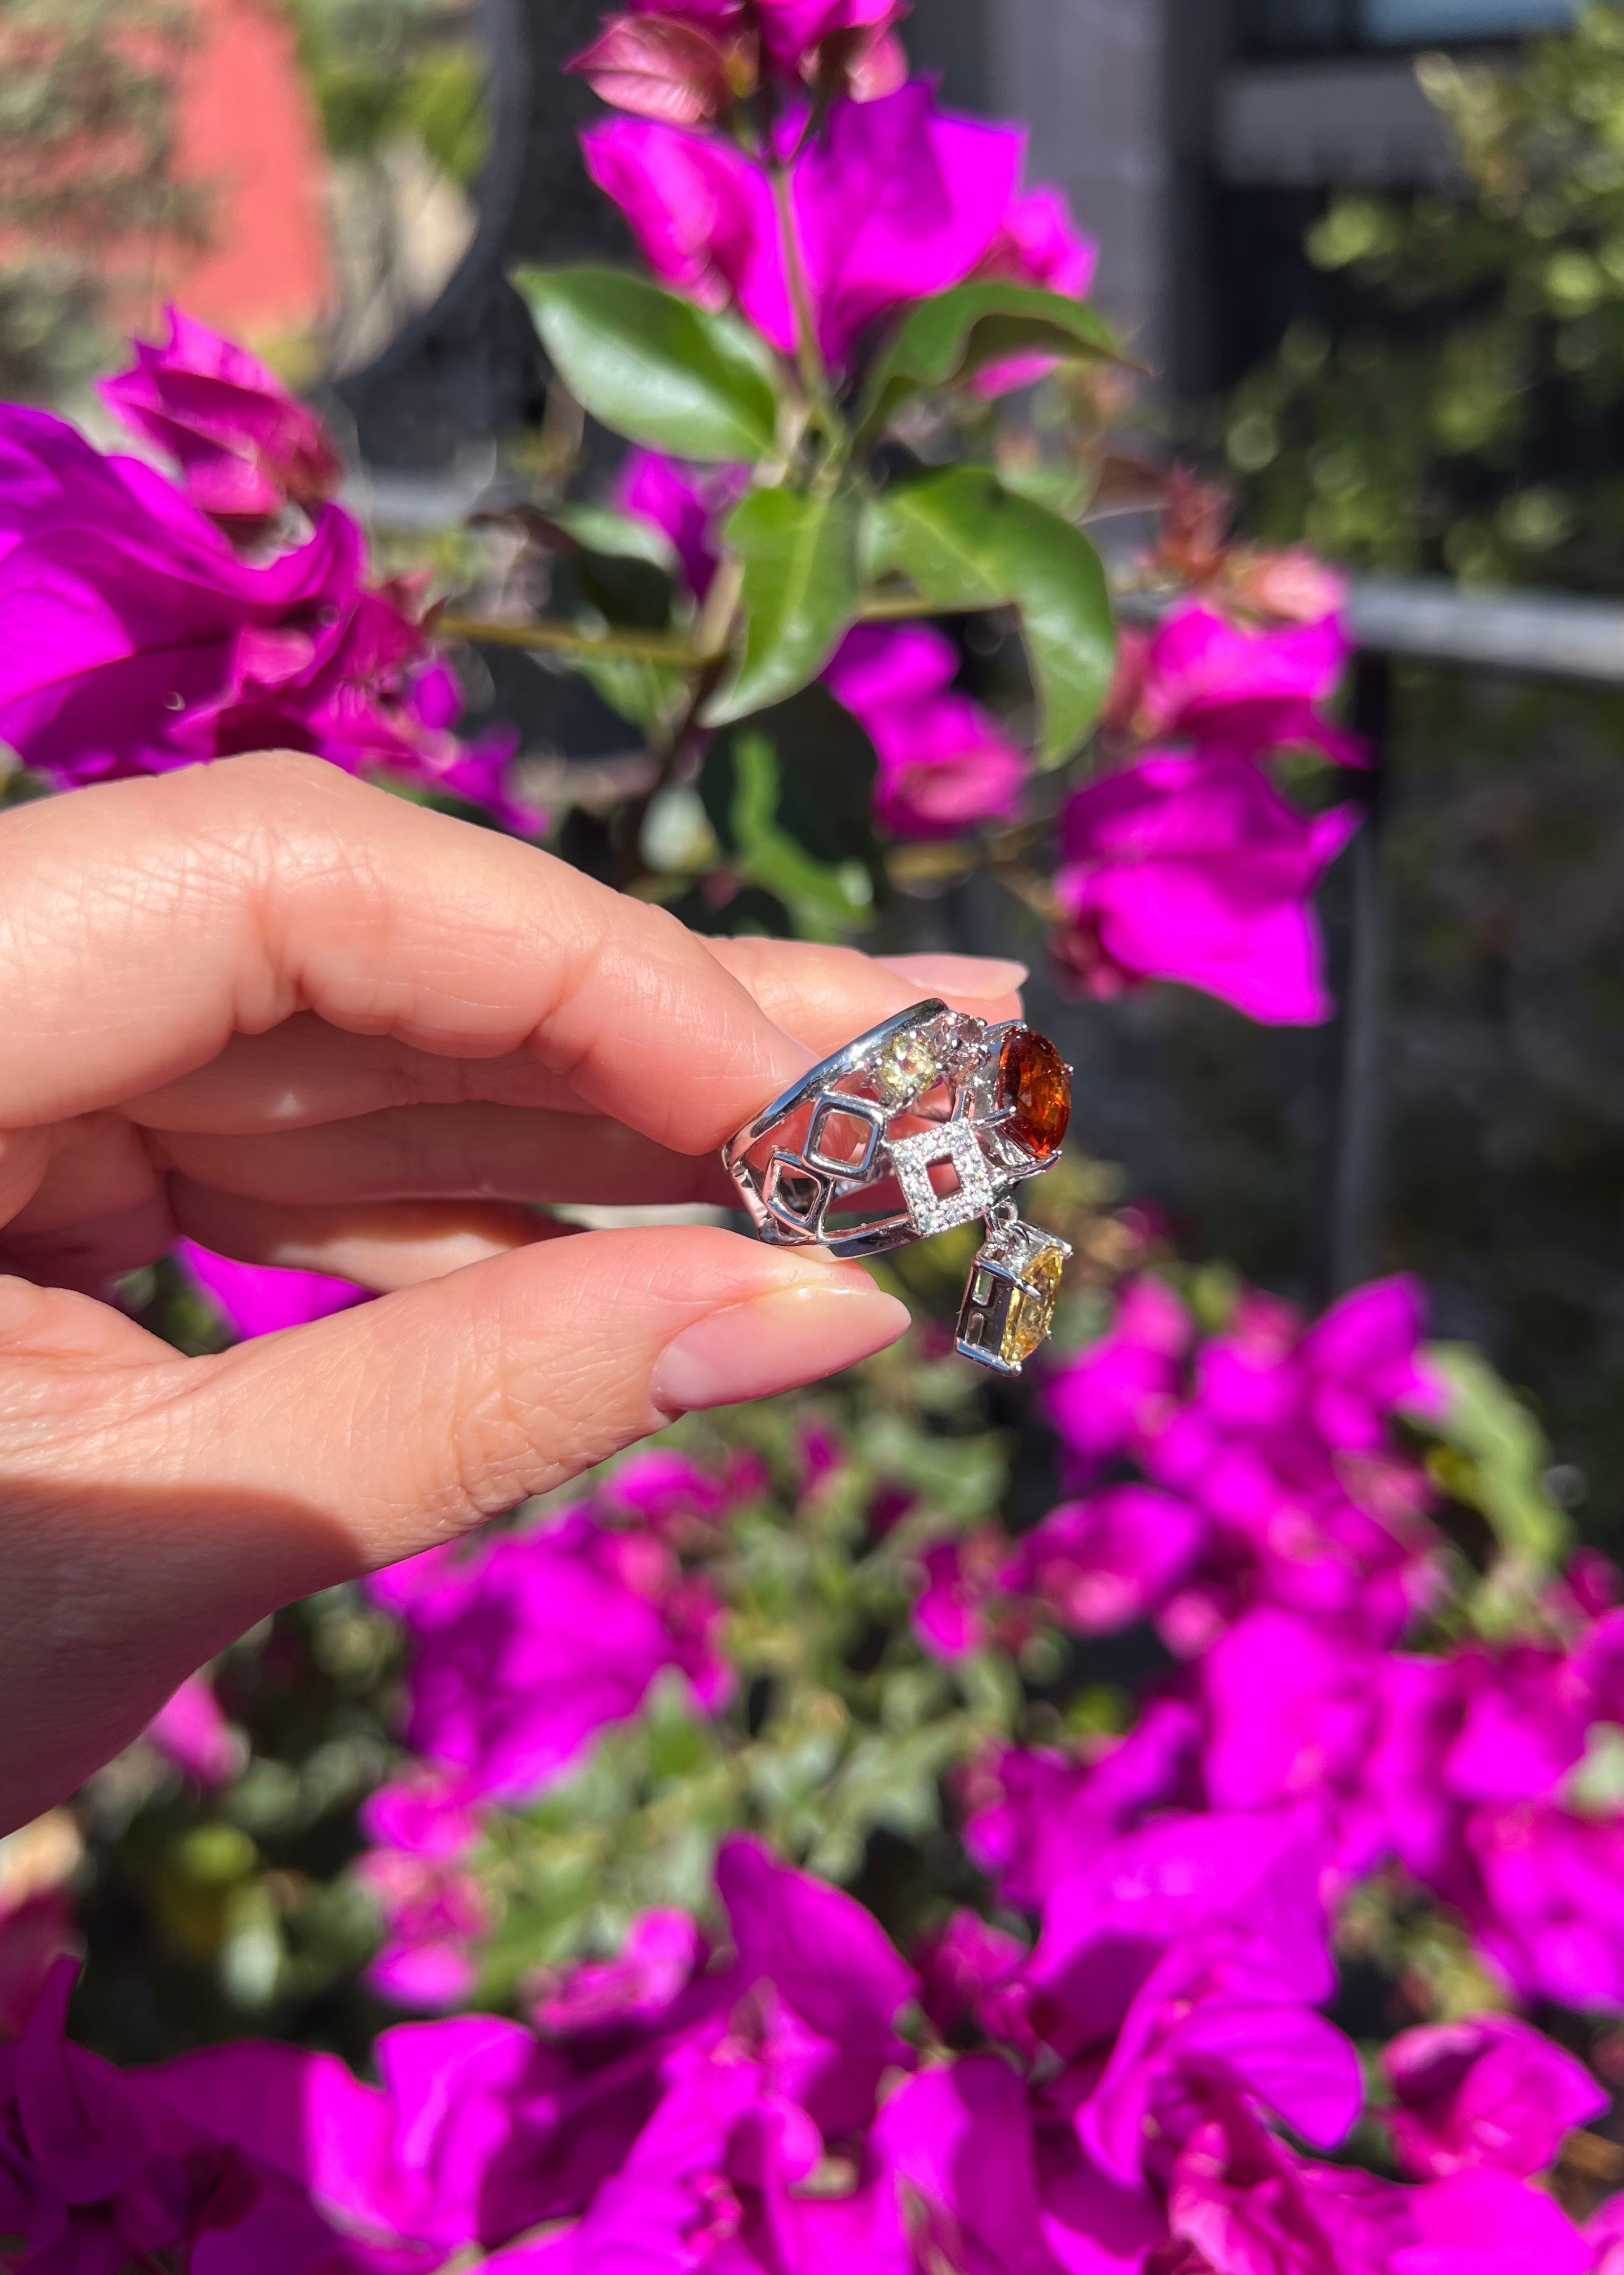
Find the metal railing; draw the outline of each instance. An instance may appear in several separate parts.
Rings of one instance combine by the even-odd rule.
[[[1392,781],[1391,748],[1396,695],[1394,665],[1407,661],[1604,687],[1624,687],[1624,605],[1555,593],[1470,593],[1439,581],[1371,578],[1354,581],[1347,616],[1356,650],[1351,702],[1352,725],[1371,744],[1374,763],[1353,784],[1366,819],[1350,850],[1350,923],[1338,987],[1337,1041],[1322,1280],[1327,1297],[1356,1285],[1376,1269],[1386,1125],[1384,1085],[1389,928],[1383,865]]]

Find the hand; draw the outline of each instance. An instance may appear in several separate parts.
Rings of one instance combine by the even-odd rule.
[[[308,759],[255,757],[25,805],[0,820],[0,1832],[60,1798],[139,1730],[185,1675],[280,1604],[427,1547],[563,1481],[684,1411],[775,1392],[851,1363],[896,1338],[907,1314],[857,1267],[691,1225],[565,1236],[522,1204],[728,1200],[715,1149],[808,1063],[925,993],[993,1017],[1011,1016],[1020,967],[950,958],[889,966],[846,952],[761,941],[708,942],[531,848],[412,806]],[[389,1294],[359,1311],[206,1358],[185,1359],[94,1296],[117,1275],[161,1258],[181,1234],[242,1259],[338,1274]]]

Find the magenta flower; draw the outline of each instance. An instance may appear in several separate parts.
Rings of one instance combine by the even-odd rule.
[[[1431,2258],[1417,2246],[1416,2191],[1407,2190],[1360,2171],[1325,2166],[1299,2157],[1267,2131],[1237,2098],[1229,2097],[1184,2141],[1174,2165],[1167,2205],[1169,2226],[1188,2255],[1182,2265],[1225,2270],[1225,2275],[1469,2275],[1473,2262]]]
[[[470,2001],[479,1979],[475,1946],[487,1937],[495,1922],[480,1881],[453,1860],[423,1856],[384,1846],[366,1851],[358,1862],[355,1876],[376,1904],[384,1931],[381,1947],[365,1970],[365,1980],[383,1999],[409,2012],[446,2013]]]
[[[383,1946],[366,1970],[366,1980],[382,1997],[404,2008],[430,2013],[446,2011],[469,1999],[479,1978],[475,1948],[494,1924],[484,1889],[464,1862],[480,1840],[484,1826],[478,1799],[462,1780],[416,1763],[397,1780],[372,1795],[359,1811],[360,1826],[374,1845],[357,1861],[356,1876],[377,1907],[384,1930]]]
[[[832,366],[843,369],[868,328],[909,301],[948,289],[975,275],[998,243],[1018,191],[1024,139],[1017,130],[980,124],[940,110],[926,83],[911,82],[872,103],[835,102],[826,125],[794,162],[789,201],[822,351]],[[797,329],[776,210],[765,170],[732,143],[644,119],[621,118],[592,129],[582,138],[590,172],[623,208],[650,264],[662,282],[712,307],[732,304],[782,352],[794,353]]]
[[[1056,953],[1091,994],[1109,998],[1151,979],[1179,980],[1227,1002],[1263,1024],[1314,1024],[1327,1019],[1333,1008],[1323,980],[1321,941],[1309,896],[1358,825],[1355,810],[1342,807],[1310,820],[1288,804],[1255,765],[1234,757],[1189,757],[1160,752],[1083,788],[1069,801],[1062,825],[1063,865],[1054,883],[1069,923]]]
[[[717,1887],[727,1908],[737,1954],[733,1976],[739,1995],[763,1983],[771,1984],[789,2020],[781,2032],[776,2066],[782,2090],[806,2109],[826,2133],[838,2133],[867,2120],[880,2080],[888,2067],[909,2063],[910,2056],[895,2029],[898,2014],[918,1992],[918,1978],[895,1951],[873,1916],[849,1895],[781,1863],[758,1841],[739,1837],[723,1844],[716,1867]]]
[[[402,1620],[412,1644],[408,1740],[427,1761],[461,1776],[473,1791],[502,1802],[526,1802],[574,1768],[600,1729],[635,1714],[655,1676],[668,1666],[686,1674],[702,1706],[714,1710],[728,1697],[733,1677],[716,1649],[720,1609],[701,1582],[684,1580],[670,1550],[647,1533],[615,1534],[578,1511],[547,1529],[516,1534],[470,1550],[434,1550],[371,1581],[374,1597]]]
[[[888,2102],[874,2129],[875,2147],[892,2188],[910,2211],[916,2266],[950,2266],[1039,2275],[1058,2268],[1097,2275],[1138,2267],[1166,2236],[1166,2224],[1156,2199],[1144,2190],[1115,2188],[1088,2164],[1074,2139],[1051,2122],[1019,2076],[1001,2060],[982,2054],[910,2078]]]
[[[1128,1484],[1106,1490],[1090,1500],[1063,1504],[1020,1541],[1001,1580],[1005,1588],[1036,1597],[1061,1626],[1083,1636],[1115,1633],[1149,1614],[1190,1568],[1207,1539],[1207,1520],[1190,1502],[1152,1488]]]
[[[379,767],[415,783],[487,797],[497,755],[486,774],[458,774],[477,754],[462,752],[447,729],[455,683],[428,662],[427,639],[414,616],[419,595],[402,583],[368,590],[365,540],[357,524],[334,503],[319,507],[306,539],[262,563],[240,559],[215,525],[153,470],[132,459],[101,457],[72,428],[42,412],[0,405],[0,608],[9,635],[0,662],[0,736],[58,790],[276,747],[312,752],[354,773]]]
[[[64,2020],[79,1964],[65,1957],[56,1961],[18,2044],[0,2049],[0,2233],[23,2241],[22,2264],[51,2275],[119,2275],[128,2265],[174,2251],[184,2262],[205,2233],[239,2226],[260,2193],[259,2178],[241,2157],[218,2144],[106,2062],[67,2040]]]
[[[628,454],[616,483],[615,502],[622,510],[661,531],[671,542],[692,595],[704,598],[719,563],[720,525],[749,487],[748,471],[730,466],[706,467],[690,465],[660,453],[637,448]]]
[[[1356,2049],[1342,2032],[1306,2006],[1206,1992],[1205,1955],[1171,1951],[1141,1991],[1124,2020],[1106,2067],[1079,2116],[1079,2135],[1095,2165],[1120,2187],[1131,2188],[1145,2178],[1153,2145],[1157,2160],[1202,2125],[1214,2103],[1231,2098],[1267,2112],[1315,2147],[1339,2146],[1357,2119],[1363,2100],[1363,2079]]]
[[[1027,758],[978,705],[950,689],[959,664],[956,651],[945,636],[922,624],[895,627],[861,626],[850,632],[822,676],[833,693],[869,734],[879,760],[874,812],[881,826],[901,837],[928,838],[955,835],[991,820],[1007,818],[1016,812],[1031,767]]]
[[[1183,1302],[1162,1282],[1149,1277],[1129,1281],[1121,1295],[1110,1332],[1053,1377],[1045,1396],[1048,1415],[1086,1471],[1158,1433],[1181,1392],[1183,1358],[1195,1337],[1195,1323]]]
[[[1380,2065],[1398,2105],[1386,2117],[1402,2169],[1419,2179],[1441,2178],[1459,2170],[1486,2166],[1527,2178],[1554,2165],[1567,2131],[1606,2113],[1610,2098],[1582,2062],[1515,2016],[1489,2014],[1464,2022],[1409,2029],[1393,2041],[1383,2052]]]
[[[1189,745],[1235,756],[1255,756],[1275,748],[1305,747],[1344,765],[1363,766],[1369,761],[1363,744],[1332,725],[1322,711],[1337,692],[1351,654],[1351,644],[1338,616],[1329,613],[1313,624],[1251,630],[1198,603],[1176,609],[1149,638],[1129,644],[1111,702],[1111,715],[1130,724],[1138,739],[1156,744]]]
[[[1323,1853],[1313,1826],[1290,1812],[1168,1817],[1126,1834],[1050,1893],[1044,1907],[1042,1933],[1028,1972],[1034,2026],[1056,2051],[1067,2056],[1114,2041],[1145,1984],[1177,1977],[1184,1999],[1197,1974],[1205,1992],[1270,2003],[1317,2004],[1330,1997],[1336,1983],[1321,1892]]]
[[[1133,1731],[1075,1758],[1049,1750],[1008,1749],[978,1765],[963,1782],[966,1848],[978,1868],[995,1882],[1001,1902],[1037,1912],[1063,1883],[1081,1873],[1154,1810],[1175,1810],[1187,1814],[1203,1805],[1195,1765],[1203,1727],[1196,1710],[1182,1701],[1163,1698],[1151,1704]]]
[[[174,1252],[188,1276],[206,1293],[240,1341],[329,1317],[371,1299],[369,1291],[344,1281],[320,1274],[246,1265],[205,1250],[193,1242],[182,1241]]]
[[[248,1751],[245,1739],[226,1719],[207,1674],[200,1671],[186,1680],[147,1726],[144,1734],[148,1742],[207,1790],[228,1785],[245,1767]]]
[[[602,99],[625,110],[679,124],[695,125],[719,117],[738,89],[749,90],[758,63],[772,74],[839,88],[864,100],[891,92],[907,77],[906,59],[893,28],[907,11],[907,0],[766,0],[749,10],[737,0],[638,0],[633,13],[609,19],[600,40],[565,67],[585,77]]]
[[[563,2037],[662,2023],[703,1965],[706,1948],[696,1922],[687,1913],[654,1909],[642,1915],[633,1927],[622,1954],[612,1961],[580,1964],[558,1984],[537,1988],[530,2010],[543,2035]]]
[[[172,306],[167,312],[170,338],[162,345],[135,342],[135,367],[102,383],[100,392],[124,424],[178,464],[192,503],[209,517],[238,523],[273,518],[289,503],[311,510],[335,495],[343,475],[342,463],[321,421],[258,359]]]

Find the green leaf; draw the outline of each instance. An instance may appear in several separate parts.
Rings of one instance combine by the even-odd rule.
[[[729,832],[736,851],[733,865],[740,878],[776,896],[789,910],[800,933],[807,938],[838,941],[872,920],[872,884],[865,866],[855,859],[832,865],[820,861],[780,825],[780,769],[774,745],[764,734],[752,732],[740,735],[733,742],[734,786]]]
[[[676,549],[667,533],[644,519],[608,505],[592,502],[575,502],[554,506],[545,518],[587,552],[607,557],[641,560],[674,578],[681,572]]]
[[[867,442],[878,436],[903,403],[915,393],[962,382],[999,362],[1038,354],[1068,360],[1096,356],[1122,361],[1112,330],[1089,305],[1060,294],[1011,283],[990,282],[963,285],[915,305],[870,370],[858,408],[859,435]]]
[[[706,312],[631,275],[593,268],[517,270],[514,280],[530,305],[538,332],[560,374],[585,410],[609,429],[636,442],[701,461],[757,461],[776,447],[780,374],[771,350],[752,330],[730,314]]]
[[[1430,1368],[1443,1379],[1450,1397],[1446,1414],[1441,1424],[1419,1415],[1416,1418],[1443,1439],[1446,1456],[1432,1464],[1440,1482],[1455,1498],[1480,1509],[1505,1554],[1545,1570],[1559,1564],[1571,1544],[1572,1525],[1546,1492],[1543,1480],[1551,1458],[1549,1446],[1536,1420],[1477,1349],[1463,1343],[1429,1346],[1426,1355]]]
[[[791,698],[752,719],[747,727],[725,730],[714,738],[698,784],[711,825],[731,860],[739,849],[733,821],[740,780],[736,745],[748,736],[764,737],[772,746],[778,769],[776,826],[824,868],[839,871],[854,862],[876,877],[881,873],[872,817],[877,758],[872,743],[857,721],[818,682]]]
[[[854,493],[841,490],[811,495],[785,489],[763,489],[745,498],[729,518],[723,534],[743,564],[742,607],[746,619],[745,651],[735,672],[706,708],[705,723],[717,726],[744,718],[788,697],[813,680],[830,658],[861,606],[856,564],[858,508]]]
[[[586,679],[604,702],[621,717],[645,732],[650,732],[668,720],[685,692],[686,683],[682,675],[662,666],[623,658],[578,657],[571,660],[571,668]]]
[[[1074,751],[1099,715],[1116,666],[1116,638],[1111,601],[1102,563],[1084,533],[1034,501],[1012,495],[985,468],[961,467],[933,473],[887,492],[868,507],[864,533],[865,570],[871,577],[901,573],[916,586],[925,609],[1016,607],[1041,706],[1040,758],[1045,765],[1061,762]]]

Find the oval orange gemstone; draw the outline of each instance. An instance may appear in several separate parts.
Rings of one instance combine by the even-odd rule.
[[[998,1101],[1001,1108],[1014,1107],[1013,1116],[1003,1127],[1037,1160],[1046,1160],[1059,1152],[1069,1125],[1071,1108],[1071,1076],[1057,1049],[1047,1039],[1029,1028],[1012,1031],[1001,1047],[998,1082]]]

